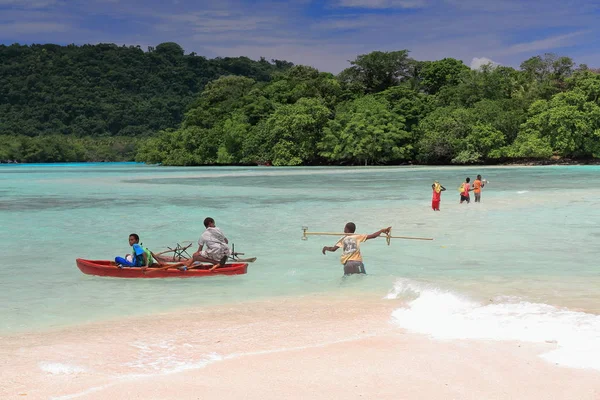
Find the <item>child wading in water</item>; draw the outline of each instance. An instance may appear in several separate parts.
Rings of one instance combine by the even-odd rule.
[[[349,222],[345,225],[344,232],[348,234],[342,238],[333,246],[329,247],[327,246],[323,247],[322,252],[325,256],[326,251],[335,252],[339,248],[343,248],[343,251],[340,260],[344,267],[344,275],[357,274],[366,274],[365,269],[360,251],[360,243],[370,239],[378,238],[383,233],[388,234],[391,228],[391,227],[385,228],[369,235],[354,234],[356,227],[355,223]]]
[[[446,190],[438,181],[434,181],[432,185],[432,192],[433,190],[432,199],[432,209],[435,211],[440,211],[441,192]]]
[[[475,202],[480,202],[481,200],[481,190],[485,185],[485,180],[482,180],[482,179],[481,175],[477,175],[477,177],[473,184],[473,189],[475,196]]]
[[[469,192],[471,188],[470,182],[470,178],[468,176],[460,187],[459,189],[460,195],[460,204],[461,204],[465,201],[470,204],[470,197]]]

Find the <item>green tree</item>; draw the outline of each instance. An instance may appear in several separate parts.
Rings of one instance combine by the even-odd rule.
[[[471,132],[472,126],[476,123],[476,119],[470,110],[463,108],[457,108],[448,107],[444,108],[438,108],[422,120],[418,127],[418,132],[420,139],[418,145],[418,157],[420,161],[431,163],[451,163],[464,148],[464,142]]]
[[[409,132],[413,132],[418,123],[435,108],[435,102],[433,97],[416,91],[404,86],[396,86],[374,95],[378,98],[385,99],[391,107],[391,111],[404,119],[405,129]]]
[[[521,69],[532,83],[538,97],[545,99],[549,99],[555,94],[566,88],[565,80],[573,74],[575,65],[572,59],[568,57],[560,57],[552,53],[546,53],[542,56],[538,56],[532,57],[520,64]]]
[[[523,89],[521,80],[518,71],[508,67],[501,67],[486,65],[477,70],[470,70],[462,73],[459,84],[454,86],[445,86],[440,89],[436,96],[441,106],[457,106],[470,107],[482,100],[497,100],[523,97]]]
[[[384,98],[372,96],[366,96],[353,101],[339,110],[335,119],[330,122],[325,130],[325,135],[319,146],[321,156],[331,161],[368,164],[407,160],[411,158],[413,147],[410,134],[404,130],[404,118],[391,111],[391,106]]]
[[[335,106],[339,94],[341,90],[340,84],[331,73],[321,73],[317,69],[310,67],[297,65],[290,68],[283,72],[274,74],[272,82],[265,86],[263,92],[265,97],[277,104],[293,104],[303,98],[317,98],[322,100],[323,104],[331,108]]]
[[[242,112],[238,111],[233,113],[223,124],[222,133],[220,136],[220,145],[218,149],[216,162],[219,164],[233,164],[240,163],[244,156],[242,149],[243,144],[250,132],[251,126],[246,115]]]
[[[459,145],[461,149],[456,156],[452,160],[453,163],[465,164],[466,163],[486,161],[490,159],[496,159],[501,158],[503,154],[501,150],[505,143],[505,137],[503,133],[488,124],[476,123],[472,128],[466,138]]]
[[[247,96],[254,87],[255,81],[249,78],[238,76],[225,76],[209,83],[197,100],[186,114],[183,124],[184,127],[196,126],[210,129],[216,125],[225,118],[233,111],[245,107],[249,102]]]
[[[575,64],[571,58],[567,57],[560,57],[553,53],[546,53],[542,56],[538,56],[532,57],[521,63],[520,68],[529,75],[538,81],[541,82],[549,80],[563,80],[571,76]]]
[[[530,107],[528,119],[523,126],[523,134],[527,137],[538,137],[547,141],[555,153],[561,156],[576,157],[600,156],[600,106],[587,100],[586,94],[580,89],[575,90],[555,95],[550,101],[542,100],[537,101]]]
[[[570,89],[576,88],[582,91],[586,96],[587,101],[590,101],[600,105],[600,74],[594,73],[588,70],[579,71],[572,76],[567,82]]]
[[[472,108],[474,115],[478,123],[488,124],[495,129],[501,132],[508,143],[514,141],[518,134],[521,126],[527,119],[527,110],[530,102],[521,98],[509,98],[511,99],[489,100],[482,100],[474,104]]]
[[[331,112],[320,99],[308,98],[302,98],[295,103],[278,107],[275,111],[263,124],[259,124],[253,131],[245,149],[246,156],[245,161],[250,162],[253,154],[259,161],[271,161],[273,165],[297,165],[316,162],[318,158],[317,145],[323,134],[323,128],[329,119]]]
[[[528,130],[519,134],[515,141],[507,148],[504,151],[507,157],[512,158],[522,158],[543,159],[547,159],[553,155],[551,144],[549,142],[548,138],[541,137],[538,132]]]
[[[390,87],[397,85],[404,80],[408,79],[412,70],[412,61],[408,56],[408,50],[402,50],[398,51],[386,52],[376,51],[358,56],[355,60],[350,62],[352,66],[341,72],[338,79],[346,85],[356,88],[355,90],[361,90],[365,93],[375,93],[383,91]]]
[[[181,124],[185,112],[207,83],[221,76],[238,74],[258,82],[269,82],[272,74],[289,69],[289,63],[283,62],[254,61],[245,57],[208,59],[194,54],[185,55],[183,49],[176,43],[169,42],[160,44],[146,53],[138,46],[121,46],[106,44],[76,46],[40,45],[22,46],[17,44],[9,46],[0,45],[0,134],[33,136],[61,134],[79,136],[150,136],[163,129],[176,128]]]
[[[426,93],[431,94],[436,94],[445,86],[455,86],[459,84],[464,73],[469,71],[469,68],[462,61],[451,58],[446,58],[436,61],[430,61],[422,62],[419,73],[420,84]]]

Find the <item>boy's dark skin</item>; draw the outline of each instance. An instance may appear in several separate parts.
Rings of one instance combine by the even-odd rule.
[[[139,238],[137,238],[133,235],[130,235],[128,239],[130,247],[133,247],[134,244],[138,244],[139,242]],[[143,266],[141,267],[146,268],[148,265],[149,267],[148,258],[146,252],[144,252],[143,255]],[[135,255],[131,255],[134,257],[135,257]]]
[[[379,237],[382,233],[388,234],[391,229],[391,227],[387,227],[378,231],[367,236],[367,240],[372,239]],[[347,223],[344,229],[344,233],[349,234],[354,234],[355,232],[355,225],[352,223]],[[326,251],[334,252],[338,250],[339,247],[334,246],[328,247],[330,246],[324,246],[322,250],[322,254],[326,255]]]
[[[156,262],[151,264],[149,262],[148,257],[146,252],[144,251],[142,255],[143,259],[143,264],[141,267],[142,271],[144,271],[149,268],[152,267],[152,268],[164,266],[156,260]],[[135,234],[131,234],[128,239],[129,243],[129,244],[132,248],[134,244],[139,244],[139,238],[140,237]],[[134,257],[136,256],[132,254],[133,258]]]
[[[468,203],[470,203],[470,195],[465,197],[461,195],[460,202],[461,205],[465,200]],[[468,177],[467,177],[464,183],[469,189],[469,190],[472,189],[470,182],[470,178]]]
[[[484,188],[485,184],[485,183],[482,179],[481,175],[477,175],[476,180],[477,182],[477,179],[480,183],[480,192],[478,193],[474,193],[475,195],[475,202],[480,202],[481,200],[481,189]],[[475,189],[475,183],[473,183],[473,189]]]

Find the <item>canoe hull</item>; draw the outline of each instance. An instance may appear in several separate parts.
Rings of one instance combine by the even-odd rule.
[[[113,277],[124,278],[185,278],[202,277],[220,275],[234,275],[247,274],[248,263],[230,263],[211,271],[204,269],[197,268],[186,271],[182,271],[176,268],[172,268],[155,271],[151,269],[144,272],[138,267],[133,268],[129,267],[118,268],[112,261],[104,260],[88,260],[80,258],[76,260],[77,267],[85,274],[89,275]]]

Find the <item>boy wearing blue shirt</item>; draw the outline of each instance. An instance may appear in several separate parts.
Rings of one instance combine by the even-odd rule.
[[[126,258],[118,257],[115,258],[115,263],[119,264],[123,266],[134,267],[148,267],[152,265],[153,260],[149,250],[142,247],[139,243],[139,237],[136,233],[129,234],[129,244],[132,248],[131,261],[129,259],[129,253]]]

